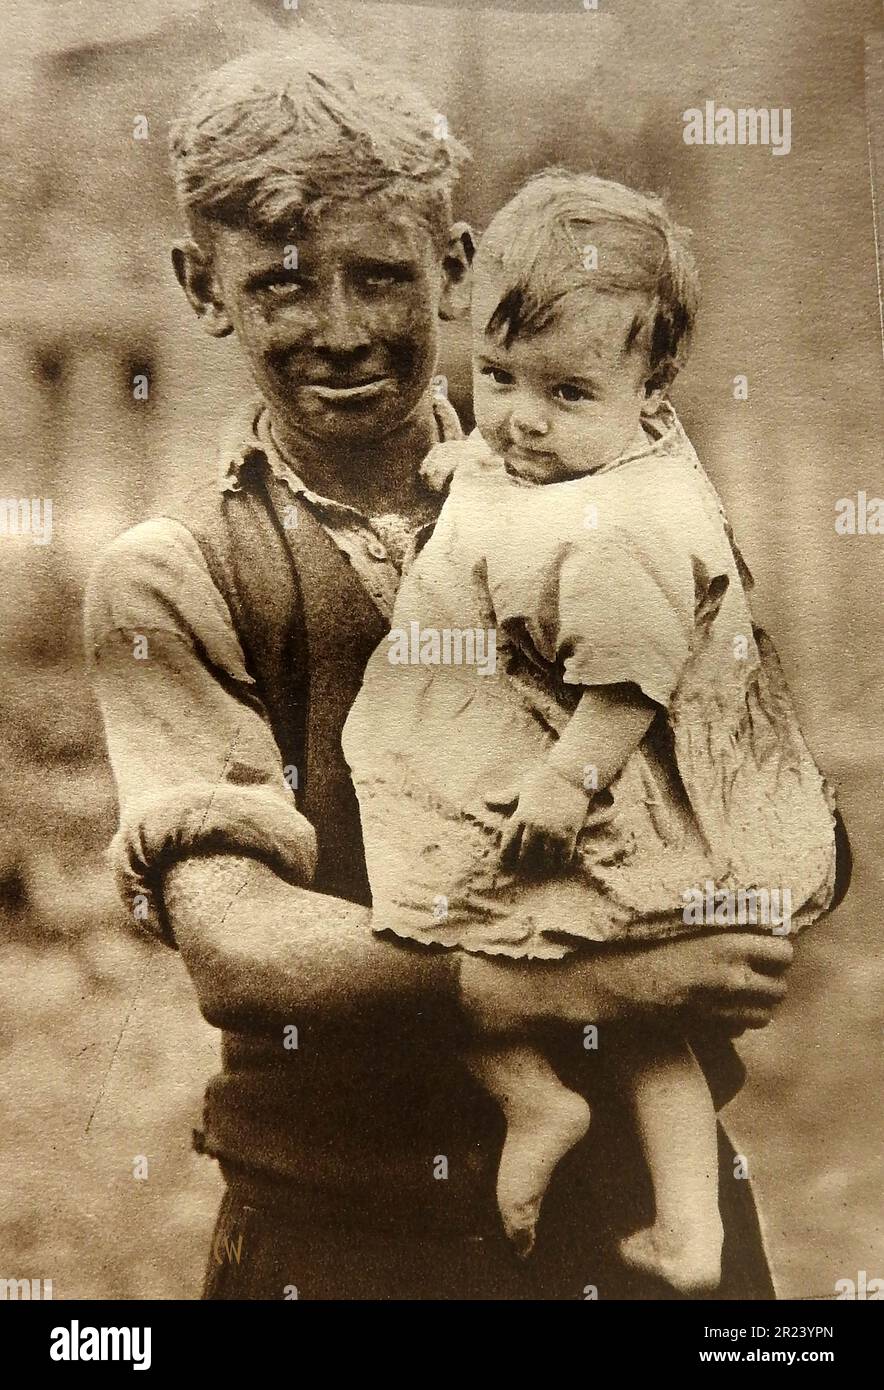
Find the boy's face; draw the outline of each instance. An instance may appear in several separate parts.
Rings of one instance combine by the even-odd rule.
[[[475,420],[484,439],[513,472],[537,483],[552,482],[591,472],[614,459],[633,443],[642,414],[655,406],[659,393],[648,396],[644,390],[649,368],[639,347],[623,351],[631,325],[646,303],[641,294],[609,295],[591,291],[574,293],[563,300],[555,321],[539,333],[515,338],[507,348],[486,335],[485,327],[504,294],[504,283],[485,269],[476,277],[473,294],[473,376]]]
[[[210,266],[194,307],[204,314],[211,303],[209,332],[235,331],[273,416],[290,433],[337,445],[383,438],[407,420],[427,390],[437,357],[437,319],[447,271],[427,229],[408,211],[380,209],[363,202],[333,204],[313,226],[289,237],[265,238],[246,228],[214,227]],[[192,302],[197,276],[178,269]]]

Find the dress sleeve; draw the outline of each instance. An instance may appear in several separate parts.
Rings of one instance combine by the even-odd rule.
[[[591,686],[631,682],[637,684],[648,698],[667,707],[690,652],[695,626],[698,596],[708,584],[686,544],[668,535],[652,535],[633,526],[615,524],[587,531],[564,546],[560,554],[555,622],[547,629],[554,638],[554,650],[543,654],[558,665],[567,684]]]
[[[158,520],[136,526],[113,542],[99,559],[88,584],[85,613],[87,662],[102,714],[119,803],[119,826],[109,851],[117,881],[134,921],[174,945],[158,888],[169,865],[196,852],[237,854],[262,858],[290,881],[309,883],[315,849],[314,829],[296,808],[266,714],[256,694],[224,600],[212,582],[193,536],[177,522]]]

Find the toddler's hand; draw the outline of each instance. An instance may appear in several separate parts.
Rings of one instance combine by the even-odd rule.
[[[588,795],[584,788],[573,783],[549,764],[543,762],[525,781],[520,791],[516,808],[502,834],[501,849],[501,863],[506,867],[531,872],[539,872],[567,865],[573,857],[578,834],[586,818],[588,807]]]

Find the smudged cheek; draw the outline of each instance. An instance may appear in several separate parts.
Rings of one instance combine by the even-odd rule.
[[[310,344],[313,328],[313,320],[307,316],[290,312],[267,316],[255,315],[252,321],[251,331],[253,340],[258,351],[263,355],[269,357],[283,356],[291,352],[298,352]]]
[[[253,305],[241,305],[233,317],[236,336],[254,371],[261,374],[279,370],[280,361],[299,345],[304,336],[304,326],[292,322],[290,317],[266,312]]]
[[[244,331],[240,335],[245,344],[253,369],[260,380],[274,379],[291,384],[306,372],[305,363],[309,365],[313,330],[312,318],[290,311],[285,313],[265,314],[258,311],[251,312],[243,322]]]
[[[415,294],[403,302],[393,302],[378,307],[372,321],[373,342],[383,344],[398,373],[404,376],[423,374],[430,375],[435,365],[438,346],[436,307],[429,295]]]

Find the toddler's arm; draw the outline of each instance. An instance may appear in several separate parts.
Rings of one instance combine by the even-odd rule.
[[[658,708],[633,684],[586,688],[565,730],[544,761],[527,778],[520,791],[517,806],[503,834],[501,852],[502,862],[521,867],[549,867],[550,863],[567,863],[573,855],[577,836],[585,818],[590,794],[607,786],[641,742]]]

